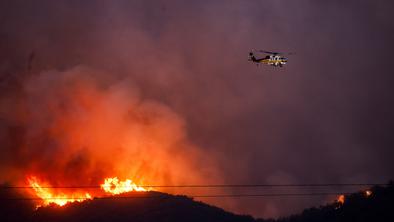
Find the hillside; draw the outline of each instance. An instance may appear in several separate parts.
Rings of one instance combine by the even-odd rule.
[[[134,221],[138,222],[157,221],[217,221],[240,222],[254,222],[255,220],[249,216],[236,215],[225,211],[219,208],[205,204],[184,196],[176,196],[158,192],[135,193],[131,193],[114,198],[100,199],[95,199],[79,203],[68,204],[63,207],[53,206],[45,207],[35,210],[31,203],[22,199],[15,200],[16,199],[20,197],[3,192],[1,199],[14,199],[14,200],[2,201],[0,205],[1,209],[0,212],[2,221],[55,221],[59,222],[66,221],[80,222],[93,221],[97,222],[106,221]]]
[[[32,202],[13,192],[12,189],[0,189],[0,211],[1,221],[33,221],[37,222],[46,221],[55,221],[60,222],[71,221],[75,222],[84,221],[93,221],[97,222],[108,221],[134,221],[138,222],[159,221],[197,221],[209,221],[248,222],[260,221],[259,222],[269,221],[272,222],[310,222],[314,221],[325,222],[339,222],[352,221],[356,222],[373,221],[394,221],[394,184],[390,183],[388,187],[374,187],[369,190],[373,193],[368,196],[363,192],[356,193],[345,196],[345,200],[343,204],[339,203],[333,203],[323,206],[307,209],[300,214],[276,220],[271,220],[255,219],[250,216],[237,215],[192,199],[185,196],[178,196],[157,192],[135,193],[133,192],[113,198],[105,198],[95,199],[79,203],[75,203],[69,204],[63,207],[53,206],[44,207],[35,210]]]
[[[295,215],[277,220],[277,222],[350,222],[348,221],[357,222],[371,221],[376,222],[383,221],[381,222],[394,221],[394,183],[390,182],[389,186],[385,187],[374,187],[370,189],[372,195],[367,196],[365,192],[360,192],[345,196],[345,200],[343,204],[335,203],[330,204],[316,208],[305,209],[301,214]]]

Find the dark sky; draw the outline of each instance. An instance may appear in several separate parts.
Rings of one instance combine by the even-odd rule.
[[[223,182],[228,183],[381,183],[394,178],[393,146],[394,118],[394,71],[392,59],[394,32],[393,2],[389,1],[337,1],[304,0],[294,1],[275,0],[225,1],[5,1],[0,2],[0,138],[3,144],[0,149],[2,158],[12,154],[16,159],[2,162],[0,181],[4,182],[10,169],[4,165],[24,165],[13,161],[27,161],[24,152],[17,143],[28,139],[19,137],[19,132],[33,131],[43,120],[20,120],[24,112],[17,114],[18,110],[44,109],[30,104],[29,90],[37,83],[49,86],[40,86],[40,93],[52,95],[51,81],[62,82],[61,78],[80,69],[95,70],[89,75],[98,85],[115,86],[121,82],[128,88],[136,89],[139,99],[143,101],[154,101],[169,109],[183,125],[188,144],[193,144],[201,155],[213,160]],[[297,212],[306,207],[325,203],[333,197],[276,199],[272,198],[248,199],[235,199],[231,205],[221,204],[229,209],[258,216],[283,216]],[[283,68],[257,67],[246,60],[250,49],[260,49],[297,53],[290,56],[288,65]],[[34,51],[31,70],[27,70],[28,57]],[[267,192],[267,190],[252,190],[251,192]]]

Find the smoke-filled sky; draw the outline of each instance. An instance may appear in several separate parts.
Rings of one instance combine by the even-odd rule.
[[[243,1],[16,1],[3,1],[0,7],[0,182],[22,184],[27,174],[39,175],[54,183],[95,183],[105,176],[131,177],[137,182],[151,184],[210,184],[217,183],[240,184],[273,183],[383,183],[394,178],[393,146],[394,118],[394,70],[392,62],[394,31],[393,3],[386,1],[251,0]],[[303,208],[331,201],[330,197],[302,198],[259,198],[207,201],[237,212],[262,217],[276,217],[298,212]],[[264,66],[257,67],[246,60],[250,49],[261,49],[284,52],[296,52],[283,69]],[[219,190],[210,192],[239,192],[238,190]],[[242,192],[272,192],[268,190],[251,190]]]

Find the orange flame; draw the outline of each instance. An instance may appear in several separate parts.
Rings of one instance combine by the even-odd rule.
[[[345,200],[345,196],[344,195],[340,195],[337,200],[338,203],[342,205],[344,204]]]
[[[372,195],[372,191],[368,190],[366,190],[365,193],[366,197],[370,197]]]
[[[42,204],[37,205],[36,207],[46,206],[53,203],[59,206],[63,206],[67,204],[68,203],[77,202],[81,202],[88,199],[92,199],[91,195],[88,193],[81,193],[77,192],[69,194],[60,193],[56,194],[46,185],[44,186],[40,185],[36,177],[30,177],[28,180],[30,185],[34,190],[37,196],[42,199]]]
[[[35,177],[29,177],[28,180],[29,184],[34,190],[36,195],[42,200],[42,204],[35,205],[37,209],[42,206],[47,206],[51,204],[55,204],[59,206],[63,206],[68,203],[77,202],[81,202],[89,199],[93,199],[89,193],[77,192],[68,193],[60,192],[56,192],[50,188],[50,184],[41,182]],[[124,181],[120,181],[116,176],[112,178],[106,178],[103,184],[100,185],[100,188],[104,190],[104,191],[113,195],[134,191],[147,191],[146,189],[133,183],[132,180],[128,179]]]
[[[113,194],[119,194],[132,191],[147,191],[146,189],[140,186],[138,186],[129,179],[128,179],[124,181],[118,181],[120,180],[116,177],[112,177],[114,178],[107,178],[105,179],[104,184],[101,184],[101,188],[106,192]]]

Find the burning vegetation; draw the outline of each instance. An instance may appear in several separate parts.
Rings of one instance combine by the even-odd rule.
[[[337,199],[337,203],[340,203],[338,204],[343,205],[345,202],[345,195],[339,195]]]
[[[35,193],[35,195],[41,199],[39,204],[36,205],[36,208],[43,206],[46,206],[51,204],[55,204],[59,206],[63,206],[68,203],[77,202],[81,202],[88,199],[92,199],[92,197],[89,193],[85,192],[86,193],[80,192],[67,192],[67,193],[51,188],[49,184],[39,182],[37,178],[35,177],[29,177],[28,180],[29,184],[33,189]]]
[[[136,191],[147,191],[146,189],[133,183],[132,180],[128,179],[124,181],[119,181],[117,177],[113,177],[115,178],[109,178],[105,179],[104,184],[101,184],[101,188],[106,192],[113,194],[119,194],[127,192]]]
[[[336,204],[337,202],[339,206],[341,206],[345,203],[345,199],[346,199],[345,195],[341,194],[343,195],[339,195],[336,200]],[[372,194],[372,191],[370,190],[367,190],[360,192],[363,193],[366,198],[370,198]]]
[[[86,200],[93,199],[92,195],[88,192],[80,191],[82,190],[73,191],[69,189],[75,187],[53,187],[48,183],[43,182],[39,181],[36,177],[32,176],[28,178],[29,186],[34,190],[34,194],[40,199],[36,205],[36,209],[42,206],[47,206],[51,204],[55,204],[59,206],[63,206],[68,203],[77,202],[81,202]],[[133,183],[132,180],[128,179],[124,181],[121,181],[116,177],[112,178],[106,178],[103,184],[100,185],[100,187],[103,191],[112,195],[135,191],[136,192],[142,192],[147,191],[146,189]],[[98,195],[94,197],[100,197],[97,191],[93,191]],[[95,187],[84,187],[87,188],[97,188]],[[84,188],[81,187],[77,189]]]

